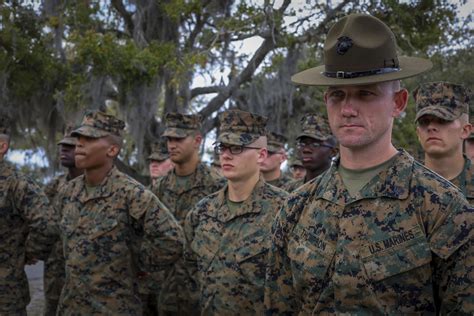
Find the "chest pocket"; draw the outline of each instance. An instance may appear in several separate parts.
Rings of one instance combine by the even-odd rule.
[[[270,243],[270,236],[261,235],[261,236],[247,238],[239,242],[240,246],[235,252],[235,256],[236,264],[241,274],[248,282],[257,286],[264,287],[265,274],[267,266],[267,256]]]
[[[328,271],[334,260],[335,251],[335,247],[332,242],[328,240],[323,236],[319,237],[303,229],[296,228],[290,237],[287,248],[288,256],[291,262],[292,271],[296,289],[303,292],[310,288],[314,291],[319,286],[325,283],[324,280],[329,279]]]
[[[399,275],[425,265],[431,262],[431,251],[427,242],[420,228],[416,228],[408,231],[406,235],[413,237],[407,242],[396,244],[406,237],[400,235],[389,238],[382,241],[378,242],[375,249],[381,249],[383,250],[370,255],[362,258],[362,259],[368,278],[374,281],[380,281],[395,276]]]
[[[197,264],[198,262],[198,270],[201,272],[206,272],[209,268],[218,250],[219,245],[217,240],[210,238],[207,234],[197,231],[197,232],[190,246],[195,255],[198,257]]]
[[[117,228],[118,224],[118,221],[114,218],[105,218],[96,223],[96,225],[92,227],[89,231],[89,238],[93,240],[95,240],[101,237],[103,238],[108,236],[109,238],[113,238],[114,240],[117,236],[112,232]]]

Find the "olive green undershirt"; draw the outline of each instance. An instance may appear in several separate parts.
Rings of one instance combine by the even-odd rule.
[[[355,196],[370,180],[382,171],[386,169],[393,161],[398,155],[398,154],[386,161],[378,165],[369,168],[363,169],[348,169],[339,164],[338,171],[340,175],[347,190],[351,196]]]
[[[187,189],[190,184],[190,181],[191,175],[187,175],[189,176],[176,176],[177,185],[181,188],[186,189]]]
[[[226,201],[227,205],[231,213],[236,213],[241,207],[244,201],[237,202],[231,201],[227,196]]]
[[[86,184],[85,183],[85,188],[87,195],[87,196],[91,196],[100,186],[93,186]]]

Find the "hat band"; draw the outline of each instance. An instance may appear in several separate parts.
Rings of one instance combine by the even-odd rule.
[[[400,71],[400,68],[381,68],[373,70],[358,72],[346,72],[342,71],[332,72],[322,72],[323,75],[330,78],[347,79],[377,75],[395,72]]]

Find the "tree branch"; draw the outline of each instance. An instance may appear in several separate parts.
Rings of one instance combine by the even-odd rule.
[[[134,25],[133,21],[132,16],[126,9],[122,1],[120,0],[111,0],[112,5],[115,9],[122,17],[124,19],[125,25],[127,29],[130,34],[130,36],[133,36],[134,30]]]
[[[212,99],[205,108],[200,111],[200,114],[204,117],[210,117],[212,113],[218,110],[232,94],[237,89],[244,83],[250,81],[257,68],[259,67],[269,52],[275,48],[276,44],[275,40],[280,36],[277,32],[274,37],[266,37],[249,62],[239,75],[231,79],[228,85],[216,96]],[[281,7],[278,10],[279,15],[283,13],[291,2],[291,0],[285,0]],[[214,127],[207,126],[208,129],[204,129],[205,134]]]
[[[333,9],[328,10],[326,16],[322,22],[316,27],[307,31],[306,33],[298,37],[296,37],[295,41],[299,43],[304,43],[309,41],[312,39],[314,40],[315,37],[320,35],[323,30],[328,26],[331,21],[338,14],[336,13],[342,12],[342,8],[346,5],[352,1],[349,0],[343,0],[337,7]]]
[[[190,98],[192,99],[197,96],[200,95],[214,93],[218,93],[222,91],[225,87],[219,86],[210,86],[208,87],[197,87],[192,89],[191,91]]]

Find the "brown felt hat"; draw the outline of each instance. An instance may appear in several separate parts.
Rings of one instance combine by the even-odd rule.
[[[324,65],[308,69],[296,74],[291,78],[294,83],[304,85],[327,86],[350,85],[360,85],[397,80],[414,76],[433,68],[431,61],[422,58],[398,56],[396,50],[397,46],[395,36],[389,27],[380,20],[367,14],[351,14],[338,21],[328,32],[324,47]]]

